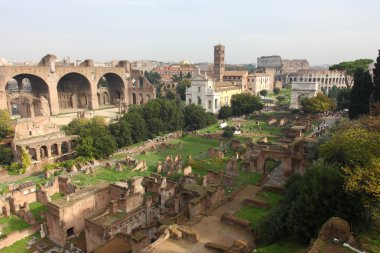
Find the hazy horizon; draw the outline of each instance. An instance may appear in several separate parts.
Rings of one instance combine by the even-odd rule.
[[[0,56],[10,61],[38,61],[45,55],[49,53],[55,54],[59,59],[68,56],[72,59],[92,59],[96,61],[109,61],[114,59],[172,61],[213,62],[213,46],[219,42],[226,46],[226,64],[256,63],[257,56],[278,55],[285,59],[307,59],[311,65],[333,64],[338,62],[363,58],[376,59],[380,45],[380,31],[379,22],[380,1],[370,0],[357,1],[351,0],[323,0],[311,3],[307,1],[294,0],[284,1],[276,0],[260,1],[240,0],[230,1],[224,0],[194,1],[174,0],[77,0],[55,1],[42,0],[30,1],[24,0],[6,1],[0,0],[0,5],[2,10],[0,35],[3,39],[0,45]]]

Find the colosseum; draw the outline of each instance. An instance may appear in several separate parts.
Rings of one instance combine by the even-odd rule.
[[[311,83],[318,82],[320,89],[324,89],[328,91],[334,86],[339,88],[343,88],[347,87],[345,80],[345,76],[341,73],[337,71],[322,70],[316,69],[310,69],[306,70],[299,70],[298,72],[287,75],[285,79],[285,82],[290,84],[294,82],[298,82]],[[351,84],[353,78],[348,77],[348,83]]]

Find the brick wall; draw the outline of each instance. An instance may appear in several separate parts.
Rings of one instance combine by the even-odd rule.
[[[0,249],[10,246],[16,242],[30,236],[40,230],[40,224],[36,224],[35,226],[27,228],[27,229],[21,231],[17,231],[10,234],[6,237],[0,240]]]

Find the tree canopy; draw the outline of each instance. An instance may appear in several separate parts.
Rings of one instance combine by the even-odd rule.
[[[0,110],[0,140],[8,136],[12,133],[12,128],[10,116],[7,110]]]
[[[373,60],[369,59],[357,59],[359,60],[342,62],[341,63],[333,65],[329,67],[329,70],[334,71],[338,71],[344,75],[345,79],[345,83],[347,87],[351,87],[352,85],[352,80],[349,80],[349,76],[354,76],[354,74],[358,69],[367,70],[368,70],[369,66],[373,63]]]
[[[258,97],[250,94],[237,94],[232,96],[231,101],[232,114],[235,116],[239,116],[251,114],[252,113],[263,109],[263,105]]]
[[[301,101],[302,108],[305,113],[312,114],[319,113],[327,111],[331,111],[335,109],[335,104],[332,99],[329,98],[325,95],[321,93],[318,93],[316,97],[308,98],[303,98]]]
[[[150,83],[156,86],[158,86],[161,82],[161,75],[159,73],[152,71],[148,72],[146,71],[145,70],[144,75]]]
[[[207,113],[204,108],[199,105],[198,105],[193,104],[186,106],[184,110],[184,116],[185,126],[186,130],[191,131],[192,131],[203,128],[209,125],[213,124],[217,122],[216,116],[215,115],[211,113]]]
[[[350,95],[349,117],[352,119],[358,118],[361,115],[365,114],[369,114],[370,110],[370,97],[373,90],[373,85],[371,76],[369,72],[362,69],[358,69],[355,73],[354,78],[354,85],[352,88]]]
[[[190,87],[191,85],[191,81],[189,79],[185,79],[181,81],[180,81],[177,86],[177,92],[180,96],[181,100],[184,101],[186,100],[186,94],[185,96],[186,90],[186,89]]]

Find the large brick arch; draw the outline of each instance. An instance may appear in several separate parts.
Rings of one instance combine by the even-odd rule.
[[[84,75],[80,73],[76,72],[69,72],[62,76],[57,82],[56,88],[58,97],[59,108],[60,112],[67,109],[93,109],[93,100],[92,85],[89,79]]]
[[[51,108],[50,86],[43,76],[39,76],[38,73],[24,71],[19,73],[14,73],[10,72],[10,75],[6,76],[2,76],[0,79],[0,109],[8,109],[12,116],[11,109],[11,102],[19,97],[22,89],[22,81],[27,78],[31,83],[31,92],[28,96],[33,100],[33,98],[37,99],[41,96],[44,96],[47,100],[49,104],[49,111]],[[16,80],[18,87],[19,93],[11,93],[7,92],[8,84],[12,79]]]
[[[118,102],[129,100],[126,98],[128,97],[127,92],[127,83],[120,74],[113,72],[107,72],[102,75],[98,77],[96,81],[98,98],[101,97],[105,93],[107,93],[109,97],[109,103],[113,105],[118,105]],[[100,87],[103,78],[105,78],[109,86],[110,87]],[[103,103],[99,103],[99,107],[101,104]],[[97,101],[100,102],[102,101]]]
[[[89,109],[98,109],[99,107],[97,92],[97,86],[100,79],[104,76],[108,76],[112,79],[117,80],[116,85],[123,86],[123,87],[115,86],[113,90],[119,90],[120,94],[120,98],[123,98],[126,104],[130,104],[132,100],[131,96],[132,90],[136,89],[136,93],[142,93],[144,99],[144,103],[150,98],[152,99],[156,97],[155,87],[149,83],[140,71],[131,70],[128,62],[124,62],[115,67],[96,67],[90,64],[85,64],[78,66],[65,66],[55,65],[50,63],[46,65],[30,66],[0,66],[0,109],[8,109],[8,103],[5,88],[8,81],[14,77],[23,73],[36,76],[45,82],[48,86],[50,107],[52,115],[56,115],[61,113],[59,104],[59,100],[57,88],[60,80],[66,75],[70,73],[76,73],[85,77],[90,84],[90,91],[87,93],[91,94],[91,105]],[[132,87],[131,82],[132,78],[138,79],[139,77],[143,78],[143,87]]]
[[[281,162],[281,165],[284,170],[284,173],[291,173],[293,169],[292,166],[292,156],[288,152],[273,150],[268,150],[262,149],[264,150],[261,150],[259,155],[257,159],[257,165],[256,170],[259,172],[264,173],[264,166],[267,159],[273,159],[277,160]]]

